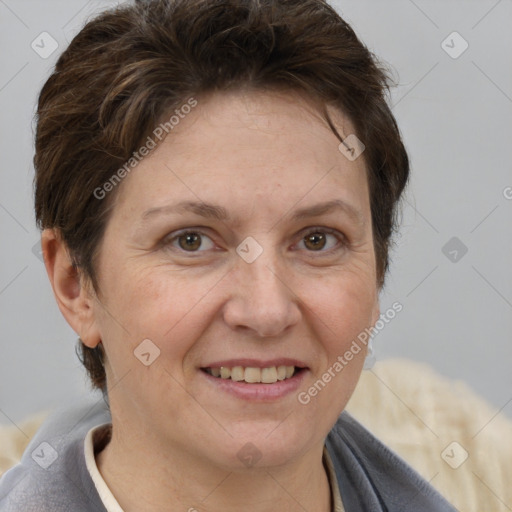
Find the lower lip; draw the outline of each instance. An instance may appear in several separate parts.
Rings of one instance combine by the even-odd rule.
[[[292,393],[296,392],[305,376],[307,369],[300,369],[293,377],[270,384],[260,383],[249,383],[216,377],[209,374],[202,370],[200,372],[209,382],[220,390],[240,399],[259,402],[271,402],[282,398]]]

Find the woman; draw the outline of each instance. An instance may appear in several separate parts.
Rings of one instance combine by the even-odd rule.
[[[388,251],[397,205],[408,178],[408,159],[395,121],[385,101],[387,75],[345,22],[322,0],[239,1],[231,0],[155,0],[106,12],[88,23],[62,55],[39,97],[35,160],[36,175],[35,206],[47,271],[61,312],[80,338],[81,355],[94,386],[103,390],[109,406],[67,411],[49,420],[34,439],[21,464],[7,473],[0,484],[0,510],[215,511],[246,510],[369,511],[445,511],[455,510],[418,475],[343,411],[358,381],[367,351],[368,332],[380,317],[378,298],[388,265]]]

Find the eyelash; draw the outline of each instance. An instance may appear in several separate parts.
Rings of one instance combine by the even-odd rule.
[[[302,235],[299,243],[304,241],[305,238],[313,234],[320,233],[334,236],[338,242],[337,246],[327,250],[318,250],[320,251],[306,250],[306,251],[313,254],[317,253],[322,254],[328,254],[339,251],[347,246],[348,242],[346,238],[343,234],[336,230],[328,228],[315,227],[308,230]],[[166,237],[163,242],[164,247],[172,246],[172,243],[180,238],[190,234],[194,234],[211,239],[210,237],[199,229],[187,229],[178,232],[172,236]],[[206,251],[197,250],[195,251],[187,251],[179,247],[172,247],[172,250],[175,250],[183,254],[199,254]]]

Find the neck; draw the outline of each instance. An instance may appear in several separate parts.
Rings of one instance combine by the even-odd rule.
[[[311,512],[329,512],[331,508],[331,496],[328,478],[322,461],[323,441],[298,460],[279,466],[257,468],[233,469],[220,468],[209,461],[192,456],[189,450],[173,447],[170,451],[156,445],[156,440],[143,436],[131,437],[128,441],[114,427],[111,441],[96,457],[98,468],[109,488],[125,512],[179,510],[194,512],[224,511],[231,512],[246,510],[253,512],[268,512],[278,510],[285,512],[304,510]]]

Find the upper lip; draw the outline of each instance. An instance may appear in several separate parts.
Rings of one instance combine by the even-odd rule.
[[[217,361],[202,366],[202,368],[216,368],[225,367],[232,368],[237,366],[246,367],[265,368],[283,366],[293,366],[301,368],[306,368],[307,366],[305,363],[296,359],[288,358],[280,358],[265,360],[246,358],[242,358],[238,359],[233,359]]]

